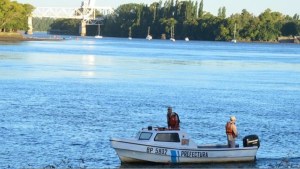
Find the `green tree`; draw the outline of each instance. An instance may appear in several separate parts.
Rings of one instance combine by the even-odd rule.
[[[205,13],[202,18],[199,18],[198,20],[198,24],[196,34],[194,35],[194,39],[199,40],[211,40],[209,41],[215,40],[215,30],[217,23],[218,19],[216,17],[209,13]]]
[[[72,19],[58,19],[54,21],[50,26],[51,29],[50,32],[54,32],[56,34],[76,35],[80,34],[79,33],[79,26],[81,21],[80,20]]]
[[[26,4],[17,3],[16,1],[5,0],[1,0],[0,3],[0,30],[5,31],[27,30],[28,28],[27,19],[28,17],[32,12],[34,8],[32,5]]]
[[[300,19],[299,14],[294,14],[293,19],[295,20],[299,20]]]
[[[299,34],[298,25],[295,21],[291,21],[293,22],[288,22],[283,25],[281,30],[282,34],[282,35],[287,36],[294,36]]]
[[[134,37],[136,33],[141,31],[139,29],[141,18],[140,20],[141,14],[141,10],[140,12],[141,4],[131,3],[129,4],[125,4],[118,7],[115,12],[116,25],[118,29],[116,30],[118,30],[115,34],[122,37],[127,37],[128,35],[128,28],[131,27],[132,27],[133,35]]]
[[[218,21],[217,20],[216,27],[217,25],[217,29],[215,29],[215,40],[222,41],[227,41],[232,39],[232,37],[230,35],[230,31],[228,27],[229,23],[228,25],[228,20],[223,19]]]
[[[226,17],[226,9],[225,5],[222,9],[222,18],[225,19]]]
[[[50,25],[56,20],[52,18],[33,18],[33,30],[38,31],[46,31],[50,30]]]
[[[224,7],[220,7],[218,10],[218,17],[224,19],[226,18],[226,8]]]
[[[167,33],[170,33],[171,29],[171,27],[175,27],[175,26],[177,22],[174,18],[171,18],[167,19],[161,19],[161,25],[163,25],[165,29],[166,34]]]
[[[234,26],[236,23],[236,37],[238,40],[242,40],[247,41],[256,40],[257,34],[258,34],[258,30],[257,27],[259,23],[259,19],[252,14],[251,14],[245,9],[243,9],[241,13],[242,14],[236,14],[232,15],[228,18],[230,31],[230,33],[233,38]]]
[[[198,25],[198,21],[195,19],[190,19],[192,20],[188,20],[184,21],[183,26],[183,30],[180,35],[181,38],[188,37],[192,37],[192,39],[195,33],[196,35],[196,29]]]
[[[176,27],[176,37],[183,38],[184,36],[188,36],[192,39],[199,40],[221,40],[226,41],[233,38],[234,27],[236,24],[236,36],[239,40],[250,41],[273,41],[284,32],[282,28],[288,21],[295,21],[298,15],[293,17],[285,16],[278,12],[273,12],[268,9],[262,13],[257,17],[250,13],[245,9],[239,14],[234,14],[227,18],[226,17],[226,7],[220,7],[217,17],[207,12],[203,11],[203,0],[199,4],[195,1],[188,0],[184,1],[176,0],[169,0],[163,1],[161,0],[153,3],[149,6],[141,4],[126,4],[122,5],[117,9],[115,14],[106,18],[110,19],[105,21],[105,31],[108,35],[126,37],[128,36],[128,28],[132,26],[132,33],[134,37],[145,37],[147,33],[147,28],[151,26],[151,36],[158,38],[162,34],[169,33],[172,26]],[[299,26],[299,21],[294,22]]]
[[[201,0],[198,11],[198,17],[201,18],[202,18],[203,14],[204,14],[203,7],[204,7],[203,0]]]
[[[159,12],[158,14],[159,8],[159,3],[155,2],[151,4],[150,7],[150,11],[152,14],[152,23],[158,22],[157,21],[157,20],[159,16],[158,17]]]
[[[11,12],[9,11],[11,7],[11,2],[8,0],[1,0],[0,3],[0,29],[5,29],[5,25],[9,22],[10,18],[10,16],[11,16],[13,12]]]
[[[274,41],[278,38],[277,37],[281,35],[281,31],[280,31],[282,26],[284,17],[283,16],[281,13],[277,12],[273,12],[269,9],[267,9],[261,14],[259,16],[260,21],[258,27],[259,32],[257,36],[258,40],[267,41]]]

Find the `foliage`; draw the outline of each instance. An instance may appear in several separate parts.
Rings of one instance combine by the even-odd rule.
[[[226,17],[226,7],[220,7],[217,17],[204,10],[203,0],[198,5],[198,1],[186,0],[166,0],[164,1],[160,0],[149,5],[134,3],[123,4],[118,7],[113,14],[107,16],[103,16],[104,19],[101,28],[101,32],[104,36],[121,37],[128,37],[130,27],[132,37],[141,38],[145,38],[150,27],[150,34],[155,38],[159,38],[163,35],[170,36],[171,28],[175,30],[174,34],[176,39],[182,39],[188,36],[192,40],[213,40],[228,41],[233,38],[234,28],[236,24],[236,39],[242,41],[276,41],[279,36],[299,36],[300,32],[300,28],[299,13],[292,16],[286,16],[278,12],[274,12],[269,9],[267,9],[258,16],[255,16],[245,9],[239,13]],[[5,31],[28,30],[27,18],[35,8],[28,4],[22,4],[9,0],[0,0],[0,31]],[[67,34],[78,35],[80,20],[64,19],[57,20],[51,19],[43,19],[33,18],[34,30],[38,31],[55,30],[62,34]],[[97,27],[92,27],[89,29],[95,29],[96,32]]]
[[[282,35],[287,36],[294,36],[298,34],[299,34],[299,30],[298,26],[299,27],[296,21],[290,21],[292,22],[288,22],[283,25],[281,29]]]
[[[198,17],[201,18],[203,16],[204,12],[203,7],[204,9],[204,5],[203,0],[201,0],[198,11]]]
[[[145,38],[147,34],[148,27],[151,27],[151,35],[155,38],[160,38],[163,33],[170,37],[170,29],[173,25],[175,29],[175,38],[182,39],[187,36],[191,39],[198,40],[213,40],[228,41],[233,38],[234,26],[236,23],[236,39],[243,41],[276,41],[279,36],[284,35],[299,35],[300,22],[298,13],[292,17],[284,15],[278,12],[274,12],[269,9],[267,9],[258,16],[255,16],[245,9],[239,14],[239,13],[226,17],[226,7],[220,7],[218,15],[215,16],[203,10],[203,0],[201,0],[199,4],[190,0],[187,1],[171,0],[155,2],[149,6],[142,4],[131,3],[122,5],[118,7],[113,15],[107,16],[104,22],[104,27],[103,34],[107,36],[128,37],[128,30],[130,26],[132,29],[132,37]]]
[[[218,17],[222,18],[223,19],[227,18],[226,17],[226,8],[224,7],[221,8],[221,6],[218,10]]]
[[[50,25],[51,29],[50,32],[57,34],[75,35],[78,35],[79,31],[79,26],[81,21],[80,20],[72,19],[57,19]]]
[[[33,18],[33,30],[36,31],[49,31],[50,29],[50,25],[55,22],[55,19],[51,18]]]
[[[257,39],[261,41],[273,41],[277,39],[277,37],[281,35],[281,32],[280,32],[283,22],[284,17],[283,16],[281,13],[277,12],[273,12],[269,9],[268,9],[263,12],[263,13],[259,15],[259,19],[260,21],[258,25],[258,29],[259,31],[257,35]]]
[[[27,30],[28,28],[28,17],[32,12],[34,9],[35,8],[31,5],[27,4],[22,4],[18,3],[15,1],[5,0],[1,0],[0,3],[0,32],[3,31],[8,31]]]

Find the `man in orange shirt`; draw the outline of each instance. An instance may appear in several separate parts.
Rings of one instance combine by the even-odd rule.
[[[179,130],[180,125],[179,124],[180,122],[178,114],[176,112],[172,112],[172,107],[168,107],[167,117],[168,129],[172,129]]]
[[[227,122],[225,127],[227,136],[228,146],[231,148],[235,148],[235,139],[238,135],[237,128],[235,124],[236,120],[235,116],[231,116],[230,119],[231,120]]]

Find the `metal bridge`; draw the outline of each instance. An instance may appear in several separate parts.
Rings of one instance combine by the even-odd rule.
[[[113,13],[114,12],[113,8],[109,7],[97,7],[93,4],[95,4],[95,0],[84,0],[79,8],[73,8],[51,7],[37,7],[33,12],[29,18],[28,16],[28,28],[29,26],[28,34],[33,34],[32,17],[44,18],[44,17],[48,18],[52,18],[59,19],[57,18],[72,19],[80,19],[81,21],[81,25],[79,31],[79,32],[81,36],[85,36],[86,34],[86,25],[93,24],[101,24],[99,23],[102,19],[103,18],[96,17],[96,13],[101,15],[102,16],[108,15]]]
[[[33,17],[44,18],[42,17],[57,18],[76,19],[84,19],[86,20],[95,19],[95,16],[97,10],[101,15],[106,15],[111,14],[113,13],[113,9],[110,7],[101,7],[85,8],[87,9],[81,8],[70,8],[52,7],[38,7],[33,11],[32,16]]]

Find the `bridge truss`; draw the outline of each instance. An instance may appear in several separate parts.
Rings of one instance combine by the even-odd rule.
[[[81,20],[81,24],[80,29],[79,31],[81,36],[85,36],[86,34],[86,25],[100,25],[102,20],[103,20],[103,17],[100,17],[96,16],[96,13],[101,15],[103,16],[111,14],[114,12],[113,8],[109,7],[98,7],[82,5],[81,8],[69,8],[49,7],[39,7],[34,10],[30,17],[28,17],[28,28],[29,26],[28,34],[32,34],[33,32],[32,19],[33,17],[44,18],[52,18],[59,19],[57,18],[72,19],[79,19]]]
[[[86,25],[99,25],[103,19],[102,17],[96,16],[96,14],[100,14],[102,16],[108,15],[113,13],[114,12],[113,8],[109,7],[95,7],[94,5],[95,1],[93,0],[84,0],[82,3],[81,7],[77,8],[73,8],[51,7],[38,7],[34,10],[32,14],[28,19],[28,28],[29,26],[28,34],[33,34],[32,17],[45,18],[52,18],[59,19],[57,18],[72,19],[80,19],[81,21],[80,32],[81,36],[85,36],[86,34]]]
[[[87,21],[96,19],[96,11],[98,11],[102,16],[112,14],[114,10],[110,7],[103,7],[83,8],[71,8],[51,7],[38,7],[33,11],[32,16],[33,17],[44,18],[42,17],[54,18],[59,19],[57,18],[74,19],[81,19]]]

